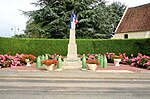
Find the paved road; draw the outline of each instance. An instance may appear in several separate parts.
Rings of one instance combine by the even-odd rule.
[[[3,99],[150,99],[150,80],[142,80],[130,79],[126,80],[118,79],[61,79],[43,78],[0,78],[0,98]]]

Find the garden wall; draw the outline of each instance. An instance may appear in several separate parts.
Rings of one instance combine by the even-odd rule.
[[[67,55],[67,48],[69,40],[67,39],[38,39],[20,38],[0,38],[0,54],[4,54],[9,52],[13,55],[17,53],[21,54],[22,53],[28,53],[36,55],[40,55],[48,53],[49,54],[54,54],[54,53],[62,55]],[[118,39],[114,40],[116,39],[109,40],[111,39],[102,40],[96,39],[77,39],[78,53],[79,54],[96,53],[100,53],[104,54],[105,52],[109,52],[122,53],[126,52],[127,54],[128,55],[132,53],[136,55],[139,52],[143,54],[150,55],[150,38],[148,39],[126,39],[122,40]]]

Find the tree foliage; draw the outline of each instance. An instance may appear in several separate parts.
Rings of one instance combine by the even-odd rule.
[[[106,5],[106,4],[105,0],[38,0],[36,3],[32,3],[36,6],[40,8],[38,10],[25,12],[23,13],[29,17],[29,19],[26,26],[25,34],[29,37],[48,38],[67,38],[70,36],[69,35],[70,13],[75,12],[78,18],[79,23],[77,24],[76,29],[76,34],[77,38],[109,38],[110,33],[114,30],[113,25],[116,27],[122,15],[125,8],[125,5],[115,2],[110,5]]]

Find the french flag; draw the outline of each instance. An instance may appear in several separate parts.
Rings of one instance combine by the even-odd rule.
[[[78,22],[76,15],[73,13],[71,16],[72,22],[74,22],[76,25]]]
[[[78,21],[76,16],[73,12],[71,15],[71,20],[70,27],[71,29],[75,29],[75,25],[78,24]]]

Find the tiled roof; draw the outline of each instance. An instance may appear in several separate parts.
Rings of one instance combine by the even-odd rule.
[[[146,31],[150,30],[150,3],[148,4],[147,4],[135,7],[128,8],[121,22],[116,31],[116,33],[131,32],[136,31],[134,32],[141,31]]]

